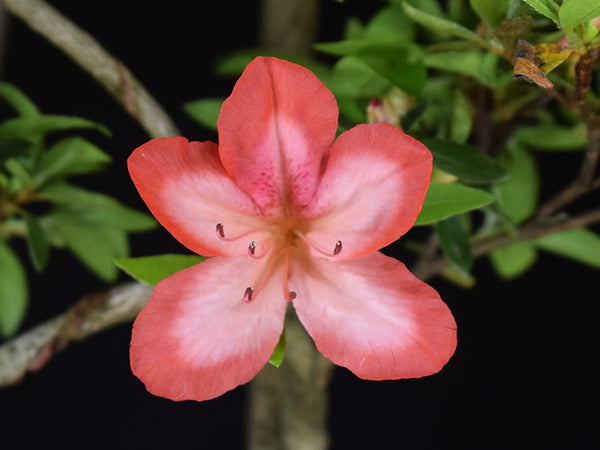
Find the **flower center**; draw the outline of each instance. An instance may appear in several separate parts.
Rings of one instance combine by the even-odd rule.
[[[300,232],[290,227],[282,227],[267,233],[270,237],[260,244],[253,240],[248,244],[248,256],[254,259],[262,259],[267,257],[262,269],[257,283],[246,288],[242,297],[247,304],[253,302],[268,280],[272,272],[279,264],[283,264],[283,294],[288,303],[297,297],[296,292],[288,289],[288,281],[290,277],[290,263],[291,253],[297,250],[298,246],[297,240],[301,239],[308,247],[325,256],[331,257],[339,255],[342,250],[342,241],[338,240],[333,247],[333,251],[329,252],[314,245]],[[226,237],[224,224],[218,222],[216,229],[217,238],[225,242],[230,242],[245,238],[262,230],[252,230],[235,237]]]

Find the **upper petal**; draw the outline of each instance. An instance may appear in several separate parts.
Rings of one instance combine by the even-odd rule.
[[[424,145],[389,124],[378,123],[357,126],[341,134],[333,145],[322,181],[313,201],[303,212],[304,217],[310,220],[309,229],[304,234],[306,239],[318,248],[331,251],[338,240],[342,241],[343,249],[336,259],[353,258],[367,254],[386,246],[397,239],[412,227],[421,209],[430,180],[432,167],[432,155]]]
[[[249,196],[240,190],[233,180],[228,176],[220,162],[217,145],[211,142],[189,142],[183,137],[156,138],[136,149],[128,159],[128,167],[132,178],[141,196],[151,211],[161,224],[183,244],[195,252],[206,256],[219,255],[231,256],[245,254],[249,243],[253,237],[229,243],[224,242],[216,237],[216,224],[223,223],[228,236],[238,236],[261,228],[263,224],[259,209]]]
[[[182,270],[158,283],[148,303],[138,316],[134,324],[130,352],[132,372],[143,381],[149,391],[155,395],[177,400],[207,400],[218,396],[252,379],[269,359],[282,333],[286,304],[276,282],[267,283],[253,302],[245,304],[243,297],[245,288],[253,284],[261,265],[247,257],[231,258],[215,257],[195,266]]]
[[[231,95],[223,104],[218,122],[220,154],[225,168],[243,190],[252,196],[258,205],[268,214],[280,214],[298,206],[306,205],[314,195],[322,172],[322,165],[337,131],[338,108],[332,93],[308,70],[300,66],[274,58],[258,57],[249,64],[236,84]]]
[[[346,367],[360,378],[376,380],[421,377],[438,372],[453,354],[456,346],[456,324],[450,311],[433,288],[413,276],[401,262],[377,252],[358,259],[336,262],[316,258],[311,266],[302,267],[302,276],[296,276],[289,282],[299,296],[294,300],[294,306],[300,320],[322,354],[336,364]]]

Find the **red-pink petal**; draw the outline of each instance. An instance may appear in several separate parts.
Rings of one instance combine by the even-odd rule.
[[[177,400],[207,400],[218,396],[252,379],[268,360],[282,333],[286,304],[281,292],[281,284],[269,281],[250,304],[243,301],[244,288],[255,283],[261,268],[259,263],[246,257],[232,258],[215,257],[170,276],[157,285],[149,302],[138,316],[134,324],[130,352],[132,372],[143,381],[149,391],[155,395]]]
[[[319,351],[334,363],[348,368],[360,378],[375,380],[421,377],[438,372],[451,357],[456,347],[456,324],[450,311],[433,288],[413,276],[399,261],[377,252],[355,260],[335,262],[323,259],[315,259],[310,266],[302,267],[289,283],[297,293],[294,306],[300,320],[314,340]]]
[[[336,133],[338,113],[337,104],[331,92],[308,70],[295,64],[273,58],[259,57],[249,64],[236,84],[232,94],[223,104],[218,122],[220,154],[225,168],[243,190],[252,196],[259,206],[267,213],[276,215],[308,203],[316,191],[322,170],[322,165]]]
[[[151,211],[163,226],[178,240],[194,252],[207,256],[219,255],[234,256],[246,254],[248,245],[251,240],[263,241],[255,235],[229,243],[225,243],[217,238],[216,227],[218,223],[222,223],[227,237],[239,236],[262,226],[258,208],[247,194],[241,191],[225,171],[219,158],[217,145],[211,142],[189,142],[183,137],[171,137],[151,140],[135,150],[128,160],[130,174],[141,196]]]
[[[335,259],[355,258],[375,251],[393,242],[412,227],[421,209],[430,180],[432,165],[432,155],[424,145],[389,124],[378,123],[357,126],[341,134],[332,147],[324,176],[314,199],[302,214],[311,220],[308,231],[304,233],[308,241],[318,248],[331,252],[338,240],[342,242],[342,251]]]

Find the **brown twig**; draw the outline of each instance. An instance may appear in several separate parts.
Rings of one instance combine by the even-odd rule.
[[[179,134],[178,130],[164,110],[123,64],[103,48],[94,38],[71,22],[59,12],[42,0],[0,0],[5,6],[7,10],[24,21],[34,30],[61,50],[102,85],[145,130],[152,137],[170,136]]]
[[[0,386],[7,386],[17,383],[29,372],[39,370],[56,354],[64,349],[70,344],[116,325],[131,321],[146,303],[152,291],[150,286],[139,283],[133,282],[114,287],[104,292],[89,294],[85,296],[70,309],[64,313],[37,326],[5,343],[0,346]]]
[[[516,242],[536,239],[557,232],[566,231],[600,223],[600,208],[572,217],[567,217],[549,218],[532,223],[525,224],[513,231],[499,234],[480,240],[472,240],[472,253],[474,258],[478,258]],[[442,272],[443,269],[450,264],[449,260],[444,256],[439,256],[423,263],[419,263],[412,272],[419,278],[423,280],[429,279]]]

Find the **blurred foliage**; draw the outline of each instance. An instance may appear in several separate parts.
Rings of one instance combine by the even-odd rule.
[[[32,101],[13,85],[0,82],[0,97],[16,111],[17,116],[0,122],[0,336],[5,337],[17,331],[25,315],[28,303],[28,284],[24,264],[9,244],[11,238],[22,238],[26,240],[31,265],[38,271],[42,271],[50,261],[50,248],[67,248],[91,271],[106,282],[114,281],[119,273],[112,259],[128,255],[127,233],[152,229],[157,224],[150,216],[122,205],[112,197],[78,187],[70,182],[71,177],[91,174],[103,170],[112,159],[104,151],[82,137],[67,135],[77,129],[93,129],[110,136],[109,131],[103,126],[83,118],[42,114]],[[53,133],[52,141],[46,138]]]

